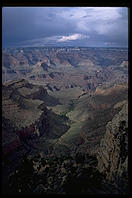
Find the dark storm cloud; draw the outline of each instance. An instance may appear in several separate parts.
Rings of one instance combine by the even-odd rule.
[[[48,44],[67,45],[76,45],[74,44],[93,46],[99,45],[104,46],[106,45],[111,46],[127,46],[128,38],[128,29],[127,8],[114,8],[105,7],[107,8],[99,7],[95,7],[91,8],[87,7],[31,7],[11,7],[9,8],[3,8],[2,13],[2,34],[3,46],[19,46],[24,45],[37,46]]]
[[[34,9],[30,9],[14,8],[3,8],[2,22],[3,40],[5,42],[11,42],[11,43],[26,39],[30,39],[30,37],[34,36],[36,31],[34,27],[36,25],[34,24],[35,20]]]
[[[58,34],[63,34],[66,32],[70,32],[68,31],[67,30],[67,25],[69,25],[67,21],[61,20],[58,18],[56,18],[55,9],[49,8],[51,9],[45,8],[21,8],[17,7],[19,8],[3,8],[2,21],[3,44],[6,45],[16,43],[22,41],[34,39],[42,37],[47,37],[52,36]],[[74,27],[74,26],[75,25],[71,26]]]

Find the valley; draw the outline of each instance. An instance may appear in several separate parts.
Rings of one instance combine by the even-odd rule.
[[[14,175],[14,179],[19,177],[15,171],[21,172],[20,166],[25,163],[24,159],[35,164],[32,171],[37,171],[34,176],[40,179],[45,174],[43,162],[48,167],[53,163],[53,169],[57,171],[55,162],[60,161],[57,169],[62,171],[61,176],[56,172],[62,183],[64,174],[67,185],[68,185],[67,175],[64,169],[64,161],[71,164],[71,166],[75,171],[75,177],[77,177],[76,172],[79,168],[82,172],[86,169],[102,177],[96,168],[97,166],[97,158],[100,146],[100,142],[105,134],[107,125],[122,109],[127,102],[128,98],[128,51],[124,48],[95,48],[75,47],[77,48],[67,47],[63,48],[59,47],[37,47],[33,48],[25,48],[3,49],[2,56],[2,134],[3,159],[3,169],[4,185],[9,187],[9,184],[14,185],[14,181],[10,181],[10,175]],[[69,192],[69,186],[62,189],[57,188],[60,184],[58,179],[58,183],[52,193],[62,193]],[[75,160],[80,152],[84,159],[83,170],[82,169],[80,163]],[[14,192],[19,194],[19,189],[23,189],[23,193],[26,192],[24,188],[18,186],[10,188],[10,193]],[[82,187],[81,192],[93,193],[95,189],[90,186],[88,191]],[[33,182],[28,188],[30,194],[34,184],[35,188],[40,185]],[[48,179],[54,176],[46,176],[50,187],[52,190],[52,183]],[[46,189],[42,187],[42,193],[52,192]],[[81,172],[80,181],[85,174]],[[37,163],[42,167],[37,169]],[[105,189],[101,189],[100,193],[105,191]],[[54,161],[49,162],[53,157]],[[92,166],[87,161],[91,162]]]

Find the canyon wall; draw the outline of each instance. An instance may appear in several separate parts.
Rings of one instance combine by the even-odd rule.
[[[99,151],[97,156],[98,162],[98,170],[106,176],[106,180],[107,179],[110,181],[114,181],[118,178],[127,178],[128,164],[128,107],[127,100],[126,102],[123,106],[121,111],[117,114],[114,117],[106,126],[106,132],[104,138],[101,140],[100,145]]]

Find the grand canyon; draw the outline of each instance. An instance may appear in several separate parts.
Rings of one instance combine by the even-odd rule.
[[[19,48],[3,48],[2,53],[2,187],[4,194],[27,194],[31,195],[36,194],[121,194],[126,194],[128,191],[128,48],[80,47],[21,47]]]

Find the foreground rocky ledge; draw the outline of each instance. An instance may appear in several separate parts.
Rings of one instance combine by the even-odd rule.
[[[101,140],[100,145],[99,151],[97,156],[98,162],[98,170],[105,175],[107,180],[112,181],[114,181],[118,179],[118,180],[122,178],[127,180],[128,174],[127,176],[128,166],[128,107],[127,100],[126,102],[123,106],[121,111],[117,114],[116,115],[106,126],[106,132],[104,137],[105,138]]]

